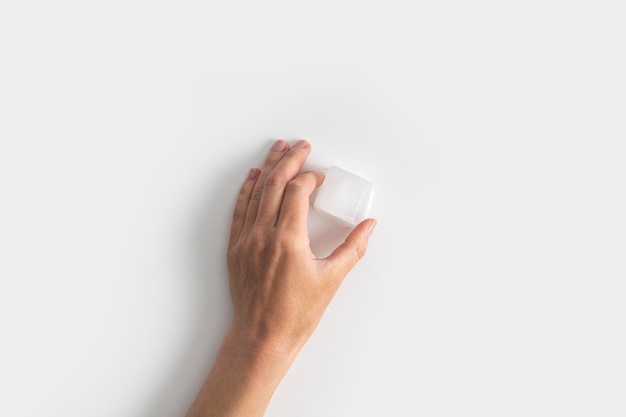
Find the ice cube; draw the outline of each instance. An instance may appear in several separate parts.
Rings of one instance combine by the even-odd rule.
[[[324,181],[318,190],[317,196],[314,202],[314,208],[320,212],[330,216],[334,220],[339,223],[348,226],[355,226],[367,217],[373,193],[373,186],[368,180],[332,165],[328,170]]]

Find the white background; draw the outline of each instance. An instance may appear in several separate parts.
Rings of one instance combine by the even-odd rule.
[[[229,220],[236,194],[250,167],[259,165],[274,138],[307,138],[314,147],[307,168],[343,167],[370,179],[377,189],[372,214],[380,220],[366,256],[346,280],[316,332],[283,381],[268,410],[267,416],[626,416],[626,163],[626,15],[620,1],[253,2],[81,1],[32,2],[8,0],[0,4],[0,416],[126,417],[179,416],[186,410],[208,370],[231,317],[224,257]],[[345,236],[346,231],[311,215],[310,226],[314,248],[321,254]]]

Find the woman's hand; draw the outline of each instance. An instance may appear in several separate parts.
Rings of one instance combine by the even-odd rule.
[[[241,189],[233,216],[227,259],[230,281],[230,290],[234,307],[234,321],[231,331],[252,348],[287,353],[299,350],[313,332],[327,307],[347,273],[365,255],[369,234],[376,223],[373,219],[364,220],[331,255],[324,259],[317,259],[311,251],[307,227],[307,216],[309,208],[309,195],[324,181],[324,173],[311,171],[298,174],[312,147],[304,140],[299,141],[290,149],[288,143],[281,140],[274,144],[261,170],[253,169]]]
[[[368,238],[376,223],[373,219],[365,220],[352,231],[343,244],[338,247],[326,259],[316,259],[310,248],[307,227],[309,196],[325,179],[321,172],[298,173],[311,149],[306,141],[298,141],[291,150],[287,142],[279,140],[272,147],[261,170],[252,169],[239,194],[233,216],[227,255],[230,289],[234,310],[233,324],[225,338],[211,371],[188,413],[188,417],[206,416],[219,417],[258,417],[262,416],[276,388],[302,346],[311,335],[346,274],[365,254]]]

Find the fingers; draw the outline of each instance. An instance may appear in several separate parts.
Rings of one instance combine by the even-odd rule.
[[[328,257],[324,259],[326,266],[333,270],[335,276],[339,284],[347,274],[365,254],[367,248],[368,240],[376,225],[376,220],[372,219],[366,219],[357,226],[348,236],[345,241],[332,252]]]
[[[256,225],[263,227],[274,227],[277,223],[286,189],[290,183],[296,176],[304,163],[310,152],[311,148],[308,142],[304,140],[299,140],[280,160],[269,173],[265,179],[264,182],[256,219]]]
[[[286,185],[283,199],[278,218],[277,226],[307,232],[307,217],[310,205],[309,200],[310,196],[315,189],[323,183],[325,177],[323,173],[314,171],[310,171],[298,175]]]
[[[289,149],[289,144],[283,140],[278,140],[273,145],[265,161],[262,169],[254,186],[247,209],[242,232],[250,230],[254,224],[256,220],[259,204],[262,197],[264,184],[268,175],[282,158]]]
[[[244,223],[253,189],[261,170],[252,167],[246,180],[240,190],[233,213],[228,247],[230,248],[237,240],[241,233]]]

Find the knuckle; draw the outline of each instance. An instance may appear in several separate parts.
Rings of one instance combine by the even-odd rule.
[[[283,183],[284,181],[283,177],[281,174],[277,173],[272,173],[267,177],[264,185],[267,187],[274,187],[279,185]]]
[[[254,201],[257,201],[261,199],[262,191],[263,190],[259,187],[260,188],[255,188],[250,198]]]
[[[245,210],[239,207],[238,207],[234,209],[232,218],[233,218],[234,221],[240,221],[244,219],[246,214]]]
[[[278,233],[274,241],[275,245],[282,250],[289,251],[295,249],[296,245],[296,241],[293,236],[287,233]]]
[[[306,179],[301,176],[299,176],[289,182],[286,187],[286,191],[293,192],[298,192],[305,188],[306,186]]]
[[[365,255],[366,251],[366,246],[363,244],[357,244],[354,249],[355,249],[356,256],[358,260],[362,259]]]
[[[265,240],[263,235],[257,231],[250,233],[248,238],[247,245],[248,249],[253,253],[263,251],[266,245]]]

